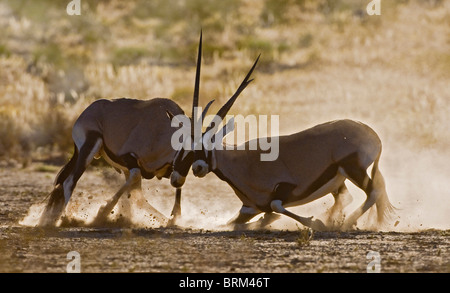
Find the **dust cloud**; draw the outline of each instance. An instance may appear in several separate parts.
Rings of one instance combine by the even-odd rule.
[[[406,148],[400,149],[392,149],[388,148],[384,151],[385,159],[382,163],[381,170],[385,175],[386,184],[390,200],[398,209],[396,213],[397,217],[395,218],[393,230],[406,231],[413,231],[425,229],[450,229],[450,188],[449,184],[450,168],[449,162],[450,154],[447,150],[431,149],[431,148],[414,151]]]

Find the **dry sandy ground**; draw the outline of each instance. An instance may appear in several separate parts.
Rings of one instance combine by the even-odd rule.
[[[412,232],[376,232],[364,230],[341,232],[311,232],[298,227],[289,220],[283,219],[269,230],[249,231],[233,231],[218,228],[239,209],[239,202],[228,187],[209,174],[204,180],[202,187],[198,187],[196,179],[189,180],[184,189],[182,205],[183,217],[177,228],[152,227],[148,216],[143,215],[140,219],[132,218],[125,209],[115,211],[128,221],[112,222],[105,227],[67,227],[48,229],[24,226],[33,223],[37,207],[50,189],[57,170],[47,170],[34,164],[26,169],[6,168],[0,170],[0,272],[65,272],[68,263],[67,254],[76,250],[80,255],[81,272],[281,272],[365,272],[372,259],[367,257],[369,251],[379,252],[381,272],[450,272],[450,230],[428,230]],[[90,168],[78,185],[68,209],[74,221],[88,220],[106,197],[111,194],[122,179],[109,169]],[[145,197],[165,215],[169,215],[173,201],[172,190],[167,180],[160,181],[145,181],[144,188]]]

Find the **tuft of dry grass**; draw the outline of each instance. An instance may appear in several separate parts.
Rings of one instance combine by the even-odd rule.
[[[298,228],[298,237],[296,238],[296,242],[298,246],[302,247],[310,245],[311,241],[312,240],[314,235],[314,231],[313,230],[308,228],[304,228],[302,229]]]

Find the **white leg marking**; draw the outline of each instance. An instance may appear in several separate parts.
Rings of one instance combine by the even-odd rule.
[[[186,179],[186,177],[180,175],[177,171],[173,171],[171,175],[170,182],[171,180],[171,185],[175,187],[179,187],[183,185]]]
[[[67,205],[67,204],[70,199],[72,193],[73,181],[73,175],[71,174],[63,183],[64,195],[65,201],[65,205]]]
[[[292,218],[296,220],[302,224],[303,225],[311,228],[315,230],[325,230],[326,228],[324,224],[319,220],[312,220],[313,217],[306,218],[295,214],[285,209],[282,205],[282,201],[280,200],[273,200],[270,205],[273,211],[279,213],[283,214]]]
[[[99,152],[102,144],[102,139],[97,139],[97,140],[94,146],[89,154],[86,159],[85,163],[85,167],[87,167],[87,166]]]
[[[283,213],[287,210],[282,206],[282,201],[280,200],[273,200],[270,205],[273,211],[279,213]]]
[[[260,212],[260,211],[255,209],[255,208],[252,207],[242,206],[241,210],[240,208],[240,213],[245,214],[259,214]]]
[[[63,182],[64,195],[65,199],[65,205],[67,205],[70,198],[72,194],[74,182],[73,174],[70,174],[67,179]],[[84,162],[85,167],[93,160],[94,156],[98,153],[100,149],[102,144],[102,141],[99,137],[96,142],[94,146]]]

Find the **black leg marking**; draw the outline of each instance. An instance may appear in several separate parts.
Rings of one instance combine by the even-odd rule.
[[[286,200],[291,193],[296,187],[296,185],[291,183],[285,182],[281,182],[276,185],[274,191],[272,192],[271,201],[274,200],[281,200],[282,202],[286,201]]]
[[[93,150],[99,139],[101,139],[101,134],[92,131],[87,133],[85,142],[82,146],[79,153],[72,175],[73,175],[73,183],[71,187],[71,193],[75,187],[77,182],[80,178],[88,166],[91,162],[93,158],[89,158]]]

